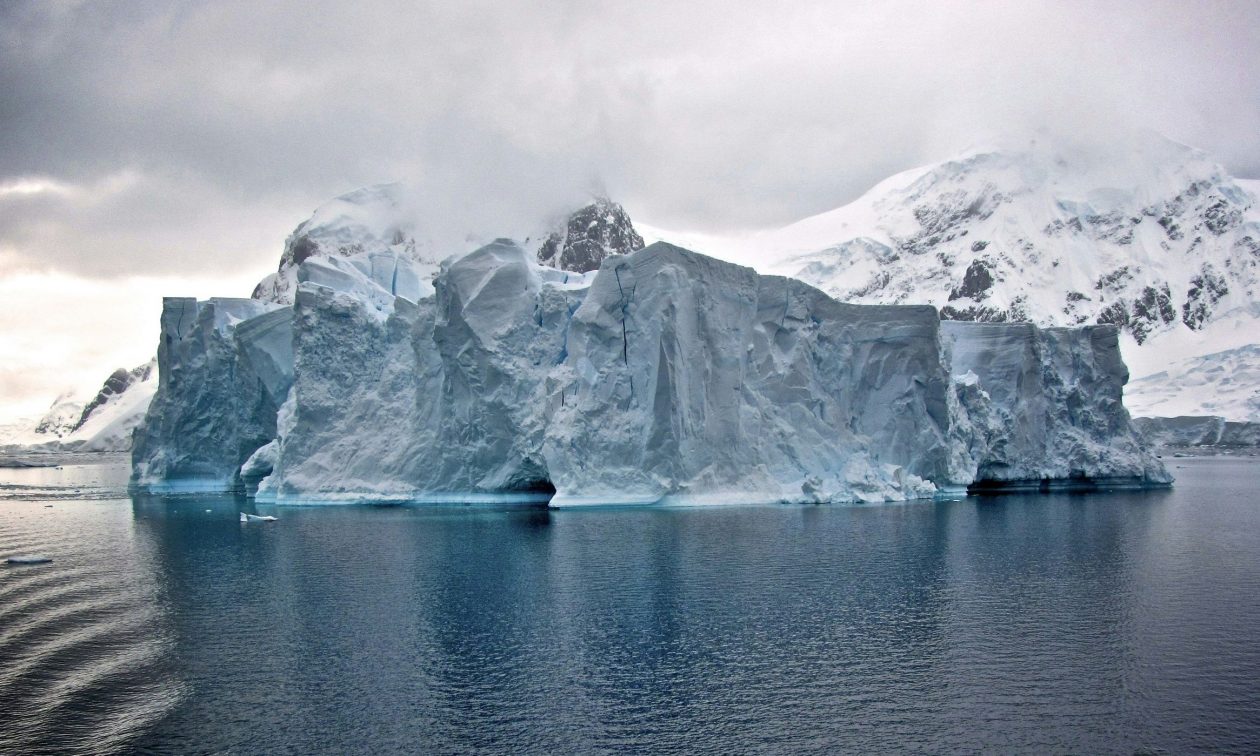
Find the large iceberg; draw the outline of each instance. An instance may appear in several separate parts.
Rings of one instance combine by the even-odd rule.
[[[663,243],[601,260],[597,270],[583,274],[538,264],[538,252],[503,238],[442,263],[430,285],[425,265],[394,249],[307,258],[297,264],[292,305],[245,300],[169,300],[164,314],[158,395],[136,442],[134,480],[140,486],[238,488],[256,483],[259,499],[285,503],[391,500],[426,502],[536,501],[558,506],[625,503],[825,502],[903,500],[970,486],[1050,486],[1054,484],[1163,485],[1170,477],[1134,434],[1119,396],[1126,378],[1114,328],[1048,329],[1006,324],[942,324],[932,306],[846,305],[797,280],[771,276]]]

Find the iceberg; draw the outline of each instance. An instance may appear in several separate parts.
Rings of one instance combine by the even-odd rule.
[[[561,507],[615,504],[679,505],[768,502],[878,502],[930,497],[945,491],[1167,485],[1171,479],[1134,430],[1121,400],[1127,376],[1115,326],[1045,329],[1026,324],[944,323],[931,305],[847,305],[796,279],[767,275],[663,242],[623,254],[579,255],[588,273],[561,269],[530,245],[504,238],[435,264],[389,246],[292,260],[292,300],[168,299],[163,312],[157,396],[135,440],[133,481],[141,488],[251,490],[259,501],[292,504],[368,501],[533,503]]]

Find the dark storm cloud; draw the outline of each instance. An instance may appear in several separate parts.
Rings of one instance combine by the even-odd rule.
[[[494,230],[600,186],[658,225],[725,231],[781,223],[843,203],[891,172],[946,156],[984,133],[1039,128],[1105,142],[1143,125],[1204,148],[1240,175],[1260,175],[1260,7],[1253,3],[1132,3],[802,4],[502,3],[104,3],[15,2],[0,5],[0,266],[45,266],[94,275],[222,270],[272,260],[286,232],[322,200],[360,185],[400,178],[421,186],[433,200],[432,223]]]

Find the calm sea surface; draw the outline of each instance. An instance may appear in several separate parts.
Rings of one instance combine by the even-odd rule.
[[[0,566],[0,752],[320,753],[455,752],[711,752],[964,751],[1110,753],[1260,752],[1260,460],[1175,459],[1178,487],[1168,492],[995,497],[866,507],[794,507],[570,511],[384,507],[270,508],[280,522],[241,525],[237,513],[253,504],[229,497],[128,498],[119,465],[0,471],[0,556],[40,552],[56,560],[40,566]]]

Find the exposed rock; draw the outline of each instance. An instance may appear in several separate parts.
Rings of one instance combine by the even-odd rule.
[[[644,247],[644,241],[634,228],[629,216],[620,205],[606,198],[600,198],[590,204],[572,213],[559,228],[548,235],[537,251],[537,259],[540,264],[572,272],[582,273],[597,270],[604,259],[613,255],[625,255]]]

